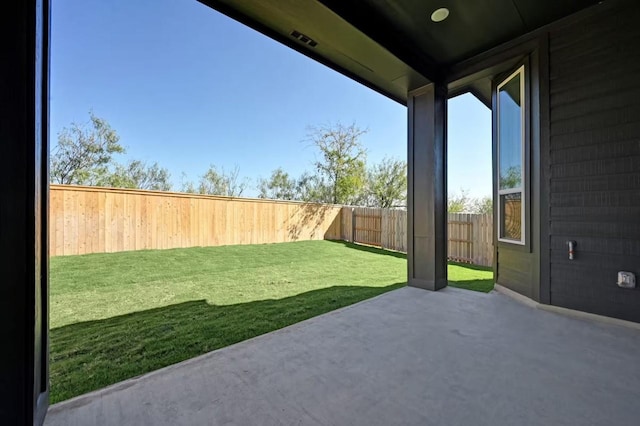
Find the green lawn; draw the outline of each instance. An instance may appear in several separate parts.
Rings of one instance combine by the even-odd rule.
[[[51,258],[51,311],[51,401],[56,402],[208,352],[401,287],[406,279],[406,259],[403,254],[339,242],[308,241],[291,243],[128,252]],[[492,287],[490,270],[455,264],[449,267],[451,285],[488,292]]]
[[[449,286],[487,293],[493,290],[494,286],[493,275],[493,271],[491,267],[487,267],[460,263],[450,262],[448,269]]]

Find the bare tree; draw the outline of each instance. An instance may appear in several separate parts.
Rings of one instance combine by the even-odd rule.
[[[470,212],[472,208],[473,199],[469,195],[467,190],[461,188],[460,193],[450,194],[448,197],[447,205],[449,213],[459,213]]]
[[[281,168],[277,168],[276,170],[272,171],[271,176],[267,179],[260,179],[258,185],[259,193],[259,197],[263,198],[289,200],[299,199],[299,195],[297,189],[297,181]]]
[[[113,171],[103,179],[104,183],[100,182],[98,184],[114,187],[143,189],[150,190],[171,191],[170,174],[166,168],[161,168],[157,162],[150,165],[138,160],[134,160],[125,165],[117,165]]]
[[[406,201],[407,191],[407,165],[405,161],[389,158],[384,158],[381,162],[373,166],[369,171],[367,175],[367,204],[376,207],[388,208],[404,206]]]
[[[50,179],[52,183],[66,184],[93,185],[107,174],[114,154],[124,153],[125,149],[119,144],[119,137],[106,120],[97,117],[90,111],[90,122],[82,124],[72,123],[70,128],[63,128],[58,137],[58,142],[51,157],[51,166]]]
[[[193,182],[189,180],[187,180],[187,176],[186,173],[182,172],[181,179],[181,184],[180,191],[186,193],[197,193],[197,190]]]
[[[481,198],[475,199],[473,205],[473,212],[479,214],[484,214],[493,213],[493,202],[492,197],[486,196]]]
[[[448,213],[469,213],[484,214],[493,212],[493,201],[491,197],[487,196],[480,198],[474,198],[470,196],[468,191],[462,188],[459,193],[449,195],[448,200]]]
[[[308,128],[308,139],[320,152],[320,157],[314,164],[317,174],[315,196],[319,198],[313,201],[327,202],[337,204],[348,204],[358,197],[364,189],[366,178],[366,151],[360,141],[360,137],[368,131],[359,128],[354,124],[347,126],[338,123],[333,125]]]
[[[247,187],[248,183],[246,179],[241,179],[239,175],[239,167],[235,166],[231,171],[227,172],[222,168],[218,169],[213,164],[200,179],[197,192],[201,194],[217,195],[240,197]]]

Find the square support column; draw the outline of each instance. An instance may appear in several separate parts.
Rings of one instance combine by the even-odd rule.
[[[434,83],[408,93],[408,190],[407,233],[408,285],[434,291],[447,287],[447,113],[447,91],[445,86]]]

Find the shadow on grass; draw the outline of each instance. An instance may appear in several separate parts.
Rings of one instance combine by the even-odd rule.
[[[212,351],[381,294],[402,287],[406,283],[398,283],[384,287],[337,286],[312,291],[281,299],[258,301],[225,306],[210,305],[203,299],[129,314],[106,319],[73,324],[50,330],[51,350],[50,357],[51,399],[54,403]]]
[[[482,266],[455,262],[449,262],[449,286],[475,291],[488,293],[494,289],[493,271],[491,267]]]
[[[451,268],[449,270],[449,285],[453,287],[488,293],[493,290],[494,286],[493,278],[478,278],[487,275],[481,272],[492,272],[492,267],[483,266],[457,262],[449,261],[448,264],[449,267],[457,267],[465,271],[462,273],[467,276],[478,277],[473,279],[463,279],[457,278],[460,274],[460,272],[451,273]],[[392,251],[370,246],[341,241],[332,241],[332,243],[340,244],[348,248],[367,252],[375,254],[386,255],[402,259],[406,259],[406,254],[401,252]]]
[[[376,254],[392,256],[398,258],[402,259],[406,259],[406,254],[401,252],[393,251],[380,248],[372,246],[363,245],[349,242],[337,240],[325,240],[337,244],[343,245],[344,247]]]

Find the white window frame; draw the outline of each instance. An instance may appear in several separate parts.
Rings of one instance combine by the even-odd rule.
[[[497,236],[499,242],[521,245],[526,245],[526,233],[527,225],[525,220],[526,218],[526,183],[525,179],[527,167],[526,161],[526,120],[527,100],[525,97],[525,66],[523,65],[502,81],[496,88],[497,115],[497,176],[498,198],[497,203],[498,225],[498,231]],[[521,114],[521,180],[521,187],[505,189],[500,189],[500,175],[501,171],[500,154],[500,146],[501,142],[500,135],[500,89],[518,75],[520,76]],[[501,209],[501,196],[521,192],[521,239],[517,240],[501,237],[503,229],[503,221]]]

